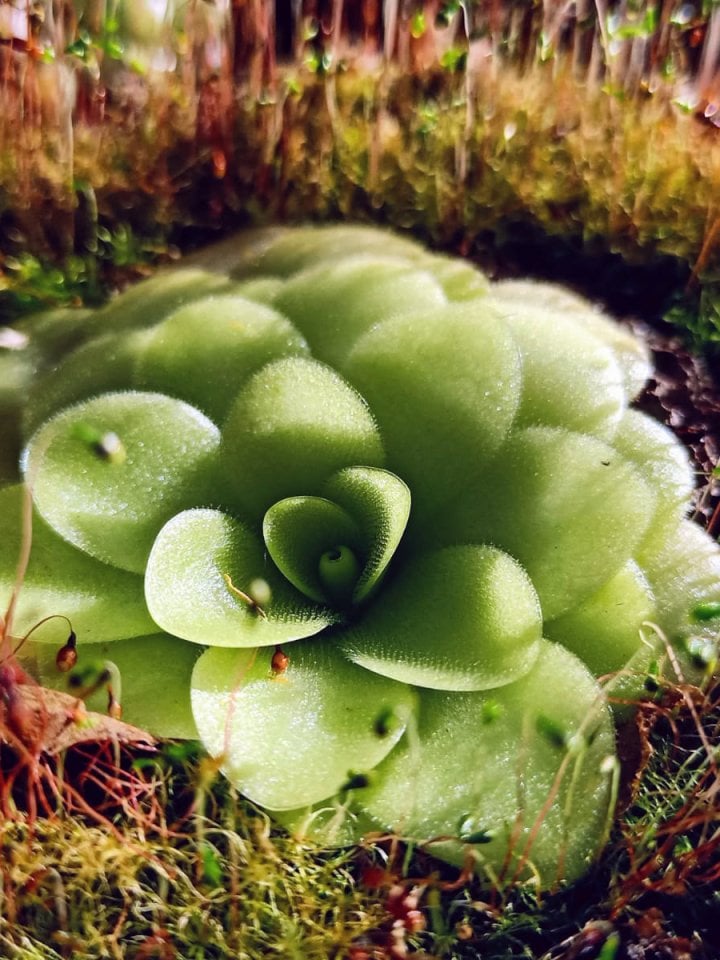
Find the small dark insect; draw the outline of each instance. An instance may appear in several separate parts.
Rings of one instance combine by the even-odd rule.
[[[395,718],[395,713],[393,707],[385,706],[379,713],[375,719],[373,727],[375,733],[378,737],[383,738],[387,737],[391,732]]]
[[[276,646],[276,647],[271,660],[271,668],[273,676],[277,677],[286,673],[290,660],[289,656],[284,652],[280,646]]]
[[[71,630],[68,639],[63,647],[61,647],[56,656],[56,667],[62,672],[68,672],[76,666],[78,658],[77,647],[77,640],[75,632]]]
[[[372,782],[370,773],[348,771],[346,782],[341,787],[339,792],[344,793],[353,790],[367,788]]]

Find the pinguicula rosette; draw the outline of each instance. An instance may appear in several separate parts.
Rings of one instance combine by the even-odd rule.
[[[695,615],[720,601],[720,550],[686,515],[694,481],[687,455],[668,429],[628,406],[650,374],[645,348],[579,297],[549,286],[514,282],[492,285],[468,263],[430,254],[413,243],[376,229],[347,226],[265,230],[239,236],[139,285],[98,311],[37,317],[26,324],[27,347],[5,356],[4,433],[23,437],[22,469],[35,508],[33,550],[14,625],[17,636],[51,613],[68,616],[78,636],[79,664],[110,660],[121,673],[124,717],[160,736],[199,738],[238,789],[292,830],[323,842],[349,843],[372,831],[392,831],[457,864],[468,858],[493,882],[529,876],[544,886],[578,877],[597,854],[612,816],[617,774],[613,718],[600,679],[613,674],[624,698],[673,661],[686,671],[713,658],[712,633]],[[21,484],[0,490],[1,586],[11,589],[19,540]],[[39,679],[55,687],[67,681],[53,666],[66,623],[51,619],[32,635]]]

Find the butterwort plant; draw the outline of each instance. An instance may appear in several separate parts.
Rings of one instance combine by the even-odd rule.
[[[22,448],[19,480],[0,489],[1,586],[12,589],[24,491],[31,491],[34,513],[32,551],[13,626],[18,637],[52,614],[68,618],[77,637],[78,664],[109,663],[121,679],[124,718],[162,737],[199,738],[237,789],[292,831],[323,843],[352,843],[378,830],[411,840],[453,863],[468,863],[493,884],[529,877],[542,887],[580,877],[597,855],[612,819],[618,772],[611,698],[627,701],[641,693],[647,676],[697,671],[714,660],[712,611],[720,609],[720,550],[686,515],[694,480],[686,452],[668,429],[630,406],[650,374],[647,351],[632,335],[576,295],[551,286],[519,281],[492,284],[469,263],[429,253],[407,239],[364,226],[266,229],[235,237],[135,287],[98,311],[32,317],[19,332],[23,347],[5,354],[5,464]],[[55,663],[68,626],[57,616],[33,632],[30,650],[39,679],[52,687],[68,682]]]

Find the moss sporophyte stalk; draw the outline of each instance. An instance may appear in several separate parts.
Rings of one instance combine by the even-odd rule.
[[[601,849],[613,816],[618,773],[613,705],[644,695],[647,677],[697,679],[714,656],[720,585],[720,549],[686,517],[694,479],[685,451],[669,430],[630,406],[651,372],[644,346],[578,296],[551,286],[520,281],[492,284],[469,263],[430,254],[410,241],[369,227],[265,229],[234,238],[144,282],[97,311],[30,316],[22,327],[27,346],[1,357],[6,484],[0,491],[0,587],[13,590],[25,484],[31,490],[34,509],[32,551],[12,627],[18,637],[50,614],[68,618],[78,639],[69,651],[66,620],[49,619],[20,651],[26,669],[45,685],[66,690],[86,664],[110,664],[122,686],[123,718],[162,737],[199,739],[235,786],[291,831],[324,844],[349,844],[377,830],[413,840],[454,864],[467,862],[494,884],[530,877],[542,887],[581,876]]]

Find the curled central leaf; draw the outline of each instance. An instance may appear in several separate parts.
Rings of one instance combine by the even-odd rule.
[[[327,497],[302,496],[287,498],[273,505],[264,516],[263,533],[268,552],[279,569],[294,586],[311,599],[337,606],[360,603],[366,599],[378,584],[399,544],[409,516],[410,496],[406,485],[393,474],[377,468],[351,467],[339,471],[330,477],[323,490]]]
[[[356,555],[352,549],[341,544],[328,550],[321,555],[318,566],[318,573],[320,581],[330,597],[342,603],[351,597],[361,570],[361,566]]]
[[[293,497],[280,501],[268,510],[264,518],[263,531],[266,546],[273,561],[289,582],[309,598],[321,603],[344,601],[349,599],[362,566],[358,558],[362,556],[362,531],[350,515],[334,502],[320,497]],[[338,544],[344,544],[353,569],[324,573],[326,565],[337,565],[337,561],[322,561],[337,549]],[[338,582],[344,579],[345,589]]]
[[[215,510],[196,509],[181,512],[160,531],[149,558],[145,583],[146,602],[155,622],[170,633],[198,644],[233,647],[253,647],[284,643],[317,633],[334,620],[326,609],[313,606],[295,592],[266,562],[259,537],[241,523]],[[267,597],[258,596],[257,583],[262,583]]]

